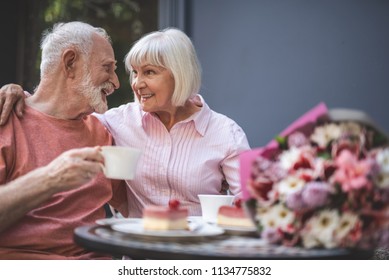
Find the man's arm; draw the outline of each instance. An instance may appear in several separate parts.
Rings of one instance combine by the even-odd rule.
[[[93,178],[98,173],[102,171],[103,156],[101,155],[99,146],[94,148],[83,148],[70,150],[62,154],[46,166],[34,170],[0,187],[0,233],[17,221],[27,213],[38,206],[56,193],[76,188],[84,184]]]

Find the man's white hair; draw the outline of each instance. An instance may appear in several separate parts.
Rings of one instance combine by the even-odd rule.
[[[60,62],[63,51],[69,47],[73,47],[88,58],[90,54],[93,40],[93,35],[96,34],[101,36],[111,43],[111,39],[104,29],[92,26],[86,23],[75,21],[76,22],[60,23],[55,24],[52,29],[44,32],[42,37],[41,44],[42,55],[40,68],[41,72],[41,77],[49,73],[50,69],[58,65]]]

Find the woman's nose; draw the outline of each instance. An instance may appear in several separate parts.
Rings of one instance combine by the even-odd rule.
[[[137,78],[133,78],[133,80],[132,84],[134,88],[135,89],[137,90],[145,87],[145,83],[143,79],[139,76],[135,77]]]

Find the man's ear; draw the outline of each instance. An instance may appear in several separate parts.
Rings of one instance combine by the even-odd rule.
[[[78,58],[78,53],[73,49],[67,49],[63,52],[62,57],[62,66],[65,74],[70,78],[74,78],[75,76],[75,70],[76,62]]]

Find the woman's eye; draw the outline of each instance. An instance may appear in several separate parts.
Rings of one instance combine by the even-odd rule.
[[[151,75],[155,74],[155,71],[153,70],[146,70],[145,73],[147,75]]]

